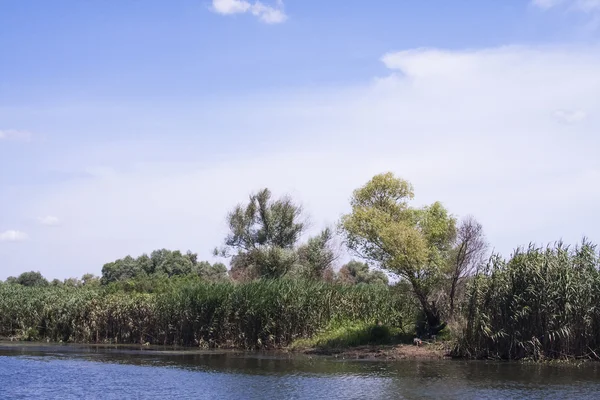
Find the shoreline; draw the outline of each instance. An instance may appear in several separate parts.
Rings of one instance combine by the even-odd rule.
[[[406,344],[374,345],[362,345],[353,347],[335,348],[319,348],[319,347],[288,350],[293,353],[300,353],[308,355],[331,357],[348,360],[367,360],[388,361],[411,360],[448,360],[453,359],[448,350],[443,343],[433,343],[420,346]]]
[[[332,358],[340,360],[387,361],[414,360],[448,360],[453,359],[444,348],[443,344],[430,344],[419,347],[407,344],[385,345],[366,345],[342,348],[299,348],[293,349],[288,347],[272,349],[251,350],[236,348],[216,348],[208,349],[196,347],[128,344],[90,343],[62,343],[34,341],[22,341],[0,338],[0,350],[5,350],[19,348],[24,348],[28,350],[41,352],[54,349],[66,350],[66,352],[90,349],[110,351],[173,355],[198,354],[271,354],[277,356],[301,356],[325,358]]]

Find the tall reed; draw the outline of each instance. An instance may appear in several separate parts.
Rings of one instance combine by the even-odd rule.
[[[462,356],[510,359],[531,358],[535,359],[552,358],[582,357],[599,358],[600,352],[600,285],[599,258],[595,246],[584,240],[581,245],[571,249],[561,243],[544,249],[531,246],[527,250],[518,249],[508,262],[494,256],[487,266],[474,277],[468,288],[463,310],[466,323],[463,337],[458,341],[455,353]]]
[[[17,285],[0,285],[0,336],[37,340],[107,343],[141,343],[217,347],[221,346],[251,348],[285,346],[295,339],[309,337],[334,320],[370,322],[380,321],[393,326],[401,326],[413,310],[407,295],[383,285],[340,285],[321,282],[282,280],[266,280],[241,284],[194,281],[181,281],[152,293],[127,292],[110,288],[24,287]]]

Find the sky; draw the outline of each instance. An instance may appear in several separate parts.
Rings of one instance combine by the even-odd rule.
[[[516,246],[564,241],[575,244],[584,237],[600,241],[600,95],[600,0],[425,0],[421,1],[297,0],[120,0],[0,0],[0,280],[34,269],[49,278],[79,277],[88,272],[99,274],[103,264],[128,255],[136,256],[160,248],[192,250],[202,259],[217,261],[211,254],[227,233],[225,218],[231,208],[262,187],[269,187],[276,196],[287,194],[303,205],[311,223],[307,235],[334,224],[348,210],[351,193],[377,173],[390,171],[414,184],[416,207],[439,200],[458,218],[471,214],[483,224],[491,248],[507,257]]]

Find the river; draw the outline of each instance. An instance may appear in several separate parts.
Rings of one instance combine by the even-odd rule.
[[[220,351],[170,351],[141,348],[0,343],[0,399],[222,399],[509,399],[595,399],[600,397],[600,364],[588,363],[581,365],[543,365],[500,362],[465,361],[396,361],[392,362],[341,360],[333,358],[275,354]]]

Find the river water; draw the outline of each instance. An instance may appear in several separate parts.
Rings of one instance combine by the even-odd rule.
[[[0,399],[277,399],[596,399],[600,398],[600,364],[588,363],[579,366],[569,365],[556,366],[499,362],[461,361],[405,361],[385,362],[340,360],[333,358],[282,355],[278,354],[202,351],[170,351],[136,348],[76,346],[56,346],[29,344],[0,343]]]

